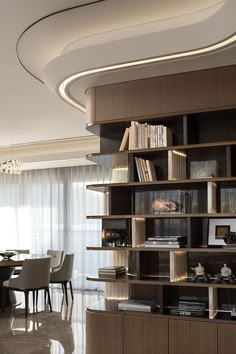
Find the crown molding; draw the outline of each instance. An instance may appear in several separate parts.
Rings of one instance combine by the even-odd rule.
[[[86,160],[86,155],[92,152],[99,152],[100,142],[99,137],[90,136],[49,141],[45,141],[32,143],[7,146],[0,148],[0,159],[5,160],[5,159],[14,158],[21,159],[23,162],[23,169],[45,168],[81,165],[90,164],[90,162]]]

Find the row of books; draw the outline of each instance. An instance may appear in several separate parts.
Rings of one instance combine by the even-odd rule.
[[[186,236],[155,236],[153,237],[148,237],[146,241],[145,242],[145,247],[155,248],[181,248],[186,246],[186,242],[187,240]]]
[[[154,148],[171,146],[173,144],[172,139],[172,130],[164,125],[151,125],[147,123],[140,123],[136,121],[131,121],[131,126],[125,130],[119,150],[121,151],[125,150],[129,150],[150,148]]]
[[[125,274],[126,272],[126,267],[124,266],[108,266],[106,267],[102,267],[98,269],[98,276],[102,278],[116,278],[120,276]]]
[[[149,160],[146,160],[141,158],[135,157],[135,161],[138,174],[139,181],[141,182],[156,181],[157,179],[156,173],[153,161]]]

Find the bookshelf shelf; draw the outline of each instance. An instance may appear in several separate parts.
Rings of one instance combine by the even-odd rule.
[[[179,281],[171,282],[168,280],[157,280],[154,278],[149,277],[142,279],[130,279],[126,277],[121,277],[113,279],[108,278],[94,277],[87,277],[87,280],[91,281],[109,283],[122,283],[129,284],[150,285],[158,285],[182,287],[205,288],[213,288],[232,289],[236,289],[236,284],[223,284],[215,283],[213,279],[211,282],[206,283],[200,282],[202,283],[195,283],[190,281],[182,280],[184,281]]]
[[[146,214],[140,214],[124,215],[95,215],[87,216],[88,219],[129,219],[136,218],[155,219],[169,219],[190,218],[235,218],[236,214],[234,213],[204,213],[186,214],[178,213],[174,214],[168,213],[170,214],[152,214],[154,215]]]
[[[157,248],[136,247],[96,247],[91,246],[86,248],[88,250],[104,251],[119,252],[123,252],[129,251],[136,252],[151,252],[155,251],[162,252],[170,252],[170,249],[170,248],[161,248],[155,247]],[[219,253],[219,247],[205,247],[191,248],[188,247],[184,248],[175,248],[171,249],[173,251],[182,251],[190,253]],[[221,253],[233,253],[233,255],[236,251],[236,247],[234,248],[226,248],[222,247],[220,250]]]
[[[236,181],[236,177],[216,177],[214,178],[208,178],[194,179],[172,180],[162,180],[150,182],[139,182],[117,183],[111,183],[101,184],[87,185],[87,189],[96,191],[103,192],[103,193],[109,191],[109,188],[116,187],[135,186],[133,187],[152,186],[159,186],[157,185],[166,186],[173,185],[177,188],[181,188],[182,186],[186,186],[186,184],[191,184],[200,185],[209,182],[216,182],[220,185],[228,182],[233,185]]]
[[[143,155],[148,153],[149,155],[153,154],[153,155],[159,152],[171,150],[186,150],[208,148],[234,146],[236,145],[236,141],[224,141],[222,142],[202,143],[196,144],[176,145],[164,147],[154,148],[138,149],[121,151],[117,151],[106,153],[95,153],[87,155],[87,159],[92,162],[102,165],[106,167],[112,167],[112,163],[114,156],[118,156],[124,154],[132,155],[133,154]]]
[[[196,332],[198,344],[210,354],[227,354],[220,342],[225,342],[221,333],[232,333],[231,340],[236,334],[236,326],[231,317],[231,309],[236,300],[236,280],[232,278],[221,278],[223,266],[228,266],[236,278],[236,247],[222,247],[226,230],[235,231],[232,225],[236,224],[236,118],[236,104],[234,90],[236,75],[236,66],[235,66],[157,78],[153,78],[89,89],[89,97],[94,97],[92,104],[96,109],[89,118],[88,130],[100,137],[100,152],[87,155],[88,160],[111,169],[111,182],[102,184],[91,184],[87,186],[88,190],[104,193],[108,206],[103,215],[88,215],[88,219],[101,219],[102,230],[121,231],[127,235],[126,246],[118,247],[116,243],[110,245],[101,241],[101,246],[87,247],[88,251],[111,252],[112,265],[126,267],[128,275],[111,278],[88,276],[88,281],[105,283],[105,301],[102,305],[89,307],[90,315],[109,316],[115,323],[115,336],[117,323],[122,327],[120,339],[123,348],[119,354],[136,354],[137,350],[127,338],[127,328],[132,328],[132,336],[139,339],[140,354],[146,353],[146,348],[143,343],[152,343],[151,353],[162,352],[157,346],[157,342],[150,337],[150,333],[158,333],[163,330],[162,337],[166,339],[165,354],[189,354],[196,345]],[[158,300],[160,307],[158,312],[148,313],[125,311],[118,311],[117,302],[128,299]],[[196,317],[181,313],[177,316],[171,314],[171,309],[183,299],[190,301],[206,302],[205,316]],[[199,264],[204,267],[206,278],[200,278],[193,282],[193,278],[197,273]],[[162,137],[158,135],[157,140],[153,140],[153,132],[164,132]],[[110,329],[109,321],[103,334],[105,339]],[[141,330],[144,319],[147,332]],[[86,354],[91,354],[97,351],[95,347]],[[150,165],[155,172],[151,178]],[[185,333],[189,332],[187,347]],[[210,227],[213,221],[217,228]],[[176,92],[176,81],[180,83]],[[216,245],[212,246],[212,236]],[[107,354],[103,348],[100,353]],[[158,213],[153,210],[165,210]],[[165,137],[168,129],[169,138]],[[160,92],[162,99],[158,101]],[[175,159],[175,155],[183,157]],[[167,242],[168,237],[174,239]],[[174,341],[178,338],[178,346]],[[223,324],[227,326],[224,332]],[[185,244],[180,243],[181,238]]]

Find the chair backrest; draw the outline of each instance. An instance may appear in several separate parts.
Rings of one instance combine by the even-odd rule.
[[[61,266],[64,254],[64,251],[62,250],[49,250],[51,249],[47,250],[47,255],[50,255],[51,257],[51,266],[52,270],[54,268],[59,268]]]
[[[66,254],[64,257],[63,263],[62,264],[58,271],[52,272],[51,271],[50,277],[50,281],[56,282],[71,281],[72,277],[73,267],[74,258],[74,254]]]
[[[23,288],[32,289],[43,288],[48,286],[50,278],[50,257],[44,257],[46,258],[27,259],[24,261],[21,273],[20,274],[16,279],[15,277],[15,282],[17,279],[17,286]]]
[[[28,249],[9,249],[5,251],[14,251],[18,253],[19,254],[30,254],[30,250]]]

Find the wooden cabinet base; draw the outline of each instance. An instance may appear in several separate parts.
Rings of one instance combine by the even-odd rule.
[[[186,354],[226,354],[231,353],[236,354],[236,324],[219,323],[218,321],[211,321],[189,318],[172,319],[168,315],[165,319],[164,316],[141,314],[125,314],[101,313],[88,310],[86,316],[86,354]]]
[[[169,354],[217,354],[217,324],[215,323],[200,322],[177,320],[169,320]]]
[[[86,316],[86,354],[123,354],[123,316],[118,315],[106,314],[98,314],[87,311]]]
[[[124,354],[168,354],[168,319],[162,319],[148,318],[132,316],[125,316],[124,323]]]

